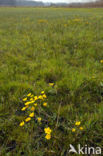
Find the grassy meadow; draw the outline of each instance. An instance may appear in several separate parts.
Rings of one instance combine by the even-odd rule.
[[[5,8],[1,7],[0,10],[0,156],[72,156],[68,152],[70,143],[76,147],[79,144],[95,147],[100,146],[103,150],[103,9],[80,9],[58,8]],[[34,116],[31,116],[30,121],[25,121],[30,112],[31,114],[31,107],[36,107],[32,109]],[[49,127],[50,128],[47,133],[48,137],[46,138],[44,129]],[[28,103],[27,104],[31,99],[32,103]],[[25,103],[28,105],[24,108]]]

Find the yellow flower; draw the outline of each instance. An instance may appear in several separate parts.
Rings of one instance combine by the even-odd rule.
[[[20,110],[25,111],[27,107],[24,107]]]
[[[31,117],[34,117],[34,111],[32,114],[31,112],[29,116]]]
[[[80,130],[83,130],[83,127],[80,127]]]
[[[74,123],[76,124],[74,125],[78,126],[82,123],[79,121],[78,121]]]
[[[22,121],[19,125],[22,127],[23,125],[24,127],[24,121]]]
[[[35,107],[32,106],[30,110],[33,111],[35,110]]]
[[[30,93],[26,96],[31,96],[33,94]]]
[[[55,84],[53,83],[49,83],[49,86],[53,86]]]
[[[43,96],[42,94],[43,98],[47,98],[47,97],[44,93]]]
[[[39,98],[36,96],[33,98],[36,100]]]
[[[30,101],[33,101],[33,98],[30,98]]]
[[[27,122],[31,120],[32,119],[29,117],[24,120]]]
[[[51,138],[51,136],[52,135],[48,134],[44,137],[48,140],[52,139]]]
[[[29,96],[31,97],[35,96],[33,95]]]
[[[28,105],[32,102],[26,102],[25,105]]]
[[[47,105],[47,103],[43,103],[43,106],[46,107]]]
[[[26,101],[27,99],[28,98],[24,98],[23,101]]]
[[[36,119],[40,122],[41,122],[41,118],[39,117]]]
[[[44,94],[44,91],[42,91],[41,94]]]
[[[34,105],[36,108],[37,104],[37,103],[35,103]]]
[[[74,128],[72,128],[72,132],[75,132],[77,130]]]
[[[50,127],[46,128],[44,130],[46,134],[50,134],[51,132],[51,131]]]
[[[103,60],[100,60],[100,63],[103,63]]]
[[[44,97],[40,95],[38,98],[39,99],[41,99],[42,101],[43,98]]]
[[[33,100],[29,103],[34,103],[36,101],[34,100]]]

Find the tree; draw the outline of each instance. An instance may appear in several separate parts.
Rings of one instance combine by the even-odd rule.
[[[0,0],[0,5],[6,5],[15,6],[16,4],[16,0]]]

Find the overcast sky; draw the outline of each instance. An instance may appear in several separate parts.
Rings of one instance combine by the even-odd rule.
[[[92,2],[96,0],[35,0],[37,1],[50,2],[56,3],[57,2],[63,2],[64,4],[64,2],[68,3],[75,2]]]

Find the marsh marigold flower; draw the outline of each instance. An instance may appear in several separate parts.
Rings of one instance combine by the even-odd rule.
[[[34,105],[36,108],[37,104],[37,103],[35,103]]]
[[[44,137],[48,140],[52,139],[51,138],[51,136],[52,135],[48,134]]]
[[[29,117],[24,120],[27,122],[28,122],[32,119]]]
[[[72,128],[72,132],[75,132],[77,130],[74,128]]]
[[[74,125],[78,126],[82,123],[79,121],[78,121],[74,123],[76,124]]]
[[[49,86],[53,86],[55,84],[53,83],[49,83]]]
[[[47,98],[48,97],[44,94],[43,93],[43,98]]]
[[[25,111],[27,107],[24,107],[20,110]]]
[[[29,97],[33,97],[34,95],[33,94]]]
[[[31,117],[34,117],[34,111],[32,114],[31,112],[29,116]]]
[[[103,60],[100,60],[100,63],[103,63]]]
[[[42,100],[43,98],[43,96],[41,95],[37,98]]]
[[[36,100],[39,98],[36,96],[33,98]]]
[[[49,126],[48,128],[45,128],[44,130],[46,134],[51,134],[51,130]]]
[[[44,94],[44,91],[42,91],[41,94]]]
[[[23,101],[26,101],[27,99],[28,98],[24,98]]]
[[[33,111],[35,110],[35,107],[32,106],[30,110]]]
[[[33,94],[30,93],[26,96],[31,96]]]
[[[37,119],[40,123],[41,119],[39,116]]]
[[[26,102],[25,105],[28,105],[32,102]]]
[[[83,127],[80,127],[80,130],[83,130]]]
[[[24,121],[19,124],[21,127],[24,126]]]
[[[33,101],[33,98],[30,98],[30,101]]]
[[[47,105],[47,103],[43,103],[43,106],[46,107]]]

